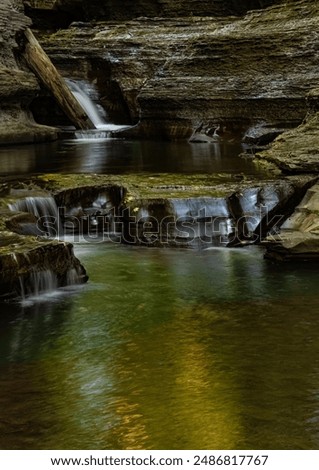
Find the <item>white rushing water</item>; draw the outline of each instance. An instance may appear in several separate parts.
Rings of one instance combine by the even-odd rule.
[[[62,225],[59,210],[53,197],[49,196],[47,197],[27,197],[9,205],[10,210],[16,212],[26,212],[32,214],[35,218],[34,222],[20,225],[25,234],[37,235],[43,237],[55,238],[62,234]],[[18,282],[17,291],[21,301],[22,305],[27,306],[37,302],[43,302],[44,300],[59,297],[63,294],[63,290],[59,289],[59,283],[57,274],[44,263],[42,267],[32,267],[29,273],[18,275]],[[70,268],[66,275],[66,286],[75,286],[80,284],[80,279],[79,274],[75,268]],[[21,257],[26,258],[26,262],[22,263],[23,266],[30,266],[32,262],[27,253],[22,253],[18,257],[16,253],[12,253],[13,260],[19,273]]]
[[[66,82],[74,96],[80,104],[96,128],[88,131],[77,131],[75,134],[77,139],[86,141],[87,140],[97,139],[98,140],[112,138],[112,132],[114,132],[130,127],[126,125],[119,125],[107,122],[107,115],[101,106],[97,104],[96,99],[99,97],[93,85],[85,81],[79,81],[67,79]]]
[[[53,197],[47,196],[49,197],[27,197],[9,205],[10,211],[23,212],[27,212],[35,216],[36,220],[34,224],[29,224],[26,228],[26,233],[37,235],[48,236],[51,238],[57,237],[60,233],[62,227],[58,208]]]

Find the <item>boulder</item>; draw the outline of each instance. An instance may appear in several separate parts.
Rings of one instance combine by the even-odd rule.
[[[280,260],[319,260],[319,184],[317,183],[309,189],[301,202],[296,208],[291,217],[289,217],[281,227],[280,231],[277,235],[268,237],[264,243],[267,249],[266,256],[268,258]]]
[[[278,166],[282,172],[291,174],[302,173],[319,173],[319,113],[310,114],[305,122],[297,128],[286,132],[282,134],[276,139],[268,150],[256,154],[256,158],[268,161]]]

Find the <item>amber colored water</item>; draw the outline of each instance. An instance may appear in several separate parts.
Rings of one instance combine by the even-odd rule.
[[[263,259],[262,251],[256,247],[241,249],[215,249],[204,251],[135,248],[99,243],[92,245],[81,245],[76,248],[91,277],[87,285],[37,301],[26,306],[2,304],[0,320],[0,448],[8,449],[317,449],[319,444],[319,322],[318,273],[314,265],[276,265]]]

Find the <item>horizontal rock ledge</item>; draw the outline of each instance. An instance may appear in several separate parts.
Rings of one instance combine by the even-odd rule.
[[[48,272],[53,276],[56,282],[56,287],[62,287],[68,285],[69,278],[76,279],[78,284],[86,282],[88,278],[84,268],[75,256],[73,252],[73,245],[69,243],[50,241],[44,242],[31,237],[13,235],[9,232],[1,232],[0,235],[2,246],[0,252],[0,297],[5,298],[12,298],[34,293],[32,284],[35,277]]]
[[[39,205],[37,211],[43,213],[44,201],[49,211],[48,215],[56,214],[61,230],[54,228],[54,233],[73,235],[76,241],[79,235],[88,236],[87,241],[94,241],[99,235],[108,237],[108,233],[117,233],[119,243],[154,246],[168,245],[177,246],[180,241],[186,246],[192,246],[193,238],[211,245],[238,246],[249,243],[257,243],[266,236],[268,232],[279,227],[301,200],[306,191],[317,179],[312,176],[260,181],[256,179],[234,181],[231,175],[169,175],[135,175],[110,176],[106,175],[44,175],[34,178],[33,183],[50,190],[54,195],[56,208],[52,211],[52,201],[47,205],[48,199],[31,202]],[[30,233],[43,230],[41,224],[31,215],[16,214],[6,224],[12,230],[22,234],[25,226],[30,232],[30,225],[34,226]],[[27,205],[17,204],[17,210],[26,210]],[[147,236],[152,232],[157,238]],[[184,222],[191,234],[185,230]]]

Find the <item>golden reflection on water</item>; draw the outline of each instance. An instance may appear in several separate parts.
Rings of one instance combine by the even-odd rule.
[[[109,449],[193,449],[316,448],[319,443],[317,420],[319,405],[319,366],[317,273],[304,273],[282,270],[256,261],[256,255],[212,253],[197,256],[184,252],[169,254],[157,251],[127,250],[107,250],[107,263],[101,263],[100,252],[85,261],[91,273],[90,284],[72,298],[26,310],[2,326],[0,381],[0,443],[2,448]]]

